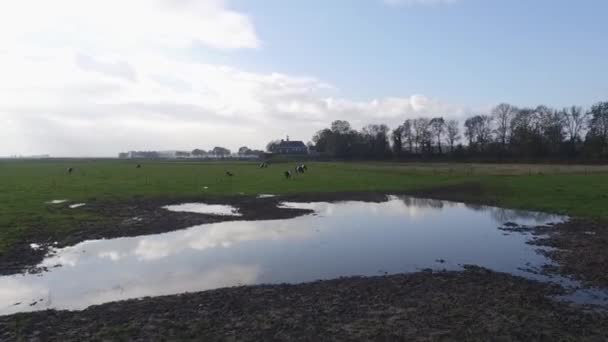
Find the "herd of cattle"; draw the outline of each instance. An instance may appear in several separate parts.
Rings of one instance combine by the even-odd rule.
[[[304,164],[298,164],[294,169],[295,174],[303,174],[308,170],[308,167]],[[286,179],[291,179],[294,174],[291,170],[284,171],[284,175]],[[269,167],[269,163],[265,162],[264,162],[259,165],[259,168],[267,168]],[[226,176],[231,177],[235,175],[231,172],[226,170]]]
[[[295,174],[304,174],[308,169],[308,167],[304,164],[300,164],[295,167],[294,172],[295,170]],[[291,170],[288,170],[284,172],[284,175],[287,180],[288,179],[292,178],[293,174]],[[269,163],[265,162],[264,162],[259,165],[260,168],[267,168],[269,167]],[[67,173],[70,175],[74,172],[74,168],[70,167],[67,169]],[[234,175],[231,171],[226,171],[226,176],[231,177],[235,176]],[[143,166],[141,164],[137,164],[135,168],[139,169]]]

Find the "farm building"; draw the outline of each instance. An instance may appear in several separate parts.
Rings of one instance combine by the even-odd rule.
[[[276,154],[289,155],[304,154],[308,154],[308,149],[306,145],[301,141],[282,140],[273,146],[272,152]]]

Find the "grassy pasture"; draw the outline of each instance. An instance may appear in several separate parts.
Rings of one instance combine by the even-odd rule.
[[[118,200],[139,197],[178,197],[183,198],[208,195],[234,195],[243,194],[357,191],[411,191],[473,183],[484,190],[481,200],[488,200],[507,207],[545,211],[581,216],[608,217],[608,166],[549,165],[413,163],[409,164],[389,163],[308,163],[309,173],[290,180],[284,179],[283,172],[294,167],[296,163],[271,165],[268,169],[259,169],[257,163],[235,162],[231,163],[209,162],[201,163],[179,162],[141,162],[142,168],[136,169],[136,162],[112,160],[49,160],[45,161],[0,161],[0,253],[23,236],[34,226],[54,230],[69,230],[76,222],[103,219],[85,210],[53,210],[53,205],[46,203],[52,200],[66,199],[73,203],[101,200]],[[224,174],[228,169],[236,175],[230,178]],[[68,167],[75,168],[72,176],[66,173]]]

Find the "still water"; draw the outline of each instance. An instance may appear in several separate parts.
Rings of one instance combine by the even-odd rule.
[[[497,228],[507,222],[531,225],[562,221],[562,217],[488,207],[469,206],[459,203],[403,197],[391,197],[384,203],[351,202],[329,203],[282,203],[286,207],[308,208],[314,210],[314,214],[283,220],[259,221],[236,221],[202,225],[162,234],[125,238],[86,241],[71,247],[59,249],[41,263],[51,269],[47,273],[0,277],[0,314],[51,308],[64,309],[83,309],[90,305],[123,299],[197,291],[229,286],[268,283],[294,283],[356,275],[376,275],[409,272],[425,269],[460,269],[462,264],[474,264],[492,269],[542,280],[543,277],[523,270],[539,268],[550,261],[534,251],[536,247],[524,243],[531,237],[516,233],[508,234]],[[193,204],[179,209],[201,209]],[[220,208],[223,214],[227,214],[227,208]],[[230,214],[237,213],[229,207]]]
[[[203,214],[219,215],[230,216],[242,216],[238,211],[238,209],[228,205],[214,205],[202,203],[185,203],[183,204],[175,205],[171,205],[163,207],[164,209],[175,212],[187,212]]]

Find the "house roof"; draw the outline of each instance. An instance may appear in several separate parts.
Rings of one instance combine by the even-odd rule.
[[[283,140],[276,146],[279,148],[306,148],[306,145],[301,141],[287,141]]]

